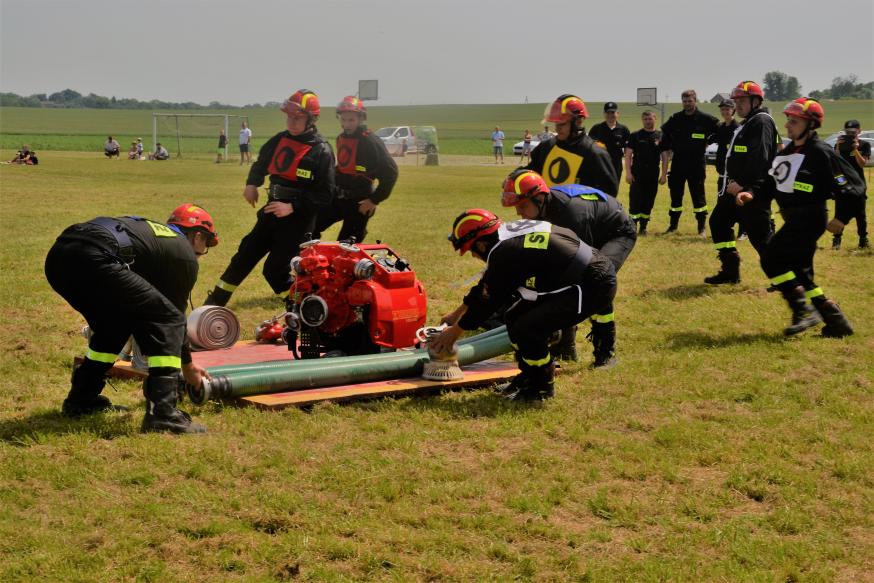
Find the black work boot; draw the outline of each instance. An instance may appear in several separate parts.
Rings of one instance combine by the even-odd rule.
[[[791,336],[798,334],[822,322],[822,320],[814,307],[807,303],[804,293],[803,288],[799,287],[780,291],[792,310],[792,323],[784,329],[784,335]]]
[[[71,388],[62,405],[62,415],[73,418],[103,411],[127,411],[126,407],[113,405],[107,397],[100,394],[105,386],[104,378],[107,367],[102,363],[97,363],[87,359],[82,363],[74,365],[71,380]]]
[[[698,235],[706,238],[706,225],[707,213],[702,212],[700,213],[696,213],[697,226],[698,230]]]
[[[675,211],[669,211],[669,217],[670,221],[669,228],[665,232],[665,234],[676,232],[678,228],[681,212]]]
[[[833,238],[831,249],[834,250],[839,250],[841,249],[842,239],[842,235],[834,235]]]
[[[859,249],[863,249],[871,247],[870,246],[870,245],[867,235],[860,235],[859,242]]]
[[[639,219],[638,224],[638,236],[647,236],[647,228],[649,220],[647,219]]]
[[[576,362],[579,358],[576,346],[576,338],[577,326],[561,329],[561,336],[558,343],[550,347],[550,354],[557,360],[572,362]]]
[[[705,277],[704,282],[711,285],[728,284],[736,284],[740,283],[740,275],[739,271],[740,263],[740,256],[736,249],[720,249],[718,253],[718,258],[721,263],[721,268],[719,272],[712,276]]]
[[[516,362],[521,372],[508,382],[500,384],[495,387],[495,392],[499,394],[507,397],[516,393],[529,385],[531,370],[531,366],[524,362],[517,351],[515,354]]]
[[[206,433],[206,427],[198,423],[192,421],[190,415],[176,407],[179,384],[178,376],[149,376],[144,383],[144,392],[146,399],[146,413],[141,427],[141,432],[162,432],[166,431],[178,434],[189,433]]]
[[[822,317],[826,324],[822,331],[822,336],[829,337],[839,338],[852,335],[854,332],[852,327],[836,303],[830,299],[816,305],[816,309]]]
[[[203,305],[226,306],[232,295],[232,292],[227,291],[217,286],[209,292]]]
[[[594,349],[593,352],[594,360],[590,368],[597,369],[608,369],[613,367],[618,363],[618,359],[615,355],[615,322],[609,322],[605,323],[593,322],[591,331],[587,338],[591,340]]]
[[[516,402],[526,402],[543,401],[554,397],[554,383],[555,363],[551,358],[547,364],[540,366],[530,366],[529,373],[529,379],[527,384],[514,393],[507,396],[508,400]]]

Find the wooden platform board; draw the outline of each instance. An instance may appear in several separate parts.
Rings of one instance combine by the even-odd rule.
[[[279,393],[242,397],[238,401],[242,403],[256,406],[265,409],[280,409],[291,406],[300,407],[326,401],[338,402],[394,396],[439,392],[448,389],[471,388],[505,381],[518,374],[519,370],[514,363],[492,360],[481,362],[463,367],[464,376],[463,380],[442,382],[425,380],[418,377],[372,382],[350,385],[309,389]]]

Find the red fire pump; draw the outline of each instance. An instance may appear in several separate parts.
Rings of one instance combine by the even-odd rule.
[[[417,343],[416,331],[425,325],[427,303],[424,287],[406,261],[385,244],[354,244],[347,242],[322,242],[314,240],[301,245],[301,253],[291,261],[292,278],[283,338],[296,358],[318,358],[321,352],[351,355],[377,353],[384,348],[396,349],[413,346]],[[299,354],[297,350],[298,337],[300,342]]]

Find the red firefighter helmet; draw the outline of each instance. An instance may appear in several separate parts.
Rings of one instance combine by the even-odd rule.
[[[299,111],[303,111],[307,113],[312,117],[318,117],[320,114],[320,104],[317,96],[313,91],[306,89],[300,89],[287,98],[279,109],[287,114],[292,114]]]
[[[536,172],[520,168],[513,171],[506,179],[503,184],[502,201],[502,206],[507,207],[514,207],[538,194],[547,194],[550,190],[548,186],[540,174]]]
[[[367,112],[366,108],[361,100],[354,96],[345,96],[338,105],[335,112],[338,114],[345,112],[352,112],[361,114],[366,119]]]
[[[167,221],[168,224],[173,224],[185,229],[198,229],[206,232],[208,236],[207,246],[211,247],[216,246],[219,242],[213,219],[209,213],[201,207],[193,203],[184,203],[173,210],[172,214]]]
[[[732,91],[730,96],[732,100],[741,97],[749,97],[756,96],[764,100],[764,93],[760,85],[753,81],[741,81]]]
[[[582,99],[574,95],[568,94],[563,94],[545,108],[542,123],[564,123],[576,118],[587,119],[588,115],[586,106]]]
[[[460,255],[464,255],[473,245],[480,238],[497,231],[501,224],[500,219],[490,211],[482,209],[470,209],[465,211],[455,219],[451,233],[448,238],[455,250],[459,251]]]
[[[821,104],[817,100],[807,97],[800,97],[786,105],[782,112],[788,116],[792,116],[814,121],[814,128],[819,128],[824,120],[824,110]]]

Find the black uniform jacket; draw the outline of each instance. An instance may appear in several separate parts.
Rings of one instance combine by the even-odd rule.
[[[523,287],[536,292],[548,292],[579,283],[582,269],[574,269],[575,264],[580,261],[577,254],[581,245],[591,258],[591,249],[570,230],[541,221],[521,220],[503,224],[501,228],[522,229],[536,224],[547,232],[536,232],[499,241],[488,254],[486,271],[480,280],[468,293],[463,300],[468,309],[457,324],[464,330],[474,330],[501,306],[505,305],[518,288]]]
[[[715,164],[716,170],[720,176],[725,172],[725,159],[729,144],[734,136],[735,130],[740,126],[736,120],[732,119],[731,123],[719,122],[716,132],[711,138],[710,143],[717,143],[717,150]]]
[[[630,217],[626,214],[618,201],[612,197],[606,197],[606,201],[599,197],[591,198],[584,198],[580,196],[572,197],[561,191],[552,189],[547,199],[545,212],[543,218],[554,225],[572,230],[582,241],[594,248],[599,249],[612,239],[622,234],[618,232],[631,221]],[[633,220],[631,224],[633,229]]]
[[[661,127],[663,136],[661,144],[662,151],[673,150],[672,167],[687,167],[692,168],[705,165],[704,156],[708,141],[715,132],[719,121],[715,117],[696,109],[695,114],[689,115],[682,111],[673,114]]]
[[[337,137],[336,148],[337,161],[335,178],[337,188],[342,190],[345,197],[355,201],[368,199],[377,204],[388,198],[397,180],[398,170],[396,163],[389,154],[382,140],[375,136],[367,128],[360,127],[353,135],[342,133]]]
[[[865,184],[843,159],[838,156],[830,146],[814,135],[801,146],[789,145],[774,157],[766,185],[766,194],[775,198],[781,209],[810,205],[824,206],[827,199],[832,198],[864,196]]]
[[[270,138],[262,147],[257,160],[251,167],[246,185],[261,186],[264,182],[265,176],[270,175],[270,184],[293,189],[273,198],[292,203],[295,208],[301,207],[309,211],[314,211],[329,204],[333,198],[334,184],[334,159],[331,147],[316,131],[313,130],[294,137],[286,130]]]
[[[768,172],[775,155],[780,138],[774,120],[764,108],[753,109],[741,124],[726,155],[726,177],[740,184],[745,191],[760,194],[769,181]]]
[[[660,164],[660,146],[662,135],[660,130],[649,131],[641,129],[630,134],[625,147],[633,152],[632,163],[631,168],[635,178],[645,178],[650,175],[657,174]]]
[[[606,146],[608,152],[613,160],[621,160],[623,156],[623,151],[630,133],[629,128],[619,122],[612,130],[605,121],[592,126],[589,130],[588,134],[592,139],[602,143]]]
[[[530,162],[525,168],[540,173],[549,186],[573,183],[594,187],[614,197],[618,194],[618,180],[609,154],[605,148],[597,145],[592,138],[581,132],[565,141],[560,141],[554,136],[543,142],[533,149]]]

